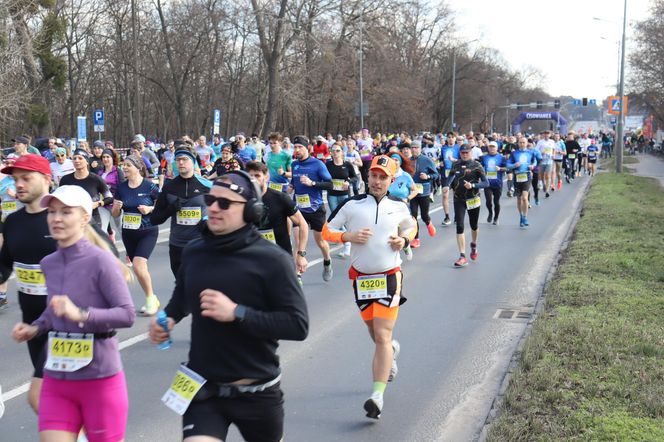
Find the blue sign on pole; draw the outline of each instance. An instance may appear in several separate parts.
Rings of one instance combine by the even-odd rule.
[[[87,118],[84,116],[78,116],[77,119],[77,129],[78,129],[77,133],[78,137],[77,136],[78,141],[86,141],[87,139]]]
[[[221,109],[214,109],[213,128],[213,135],[215,134],[219,134],[220,132],[221,113]]]
[[[610,124],[612,125],[616,125],[617,123],[617,118],[616,116],[612,116],[610,119]]]
[[[580,106],[582,104],[582,100],[578,99],[573,99],[573,105],[578,106]]]
[[[104,124],[105,124],[104,117],[104,110],[102,109],[97,109],[93,111],[93,116],[94,132],[103,132],[105,131]]]

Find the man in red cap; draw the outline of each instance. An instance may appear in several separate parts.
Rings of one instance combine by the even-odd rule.
[[[16,273],[19,304],[22,312],[22,322],[31,323],[39,317],[46,307],[47,294],[45,282],[39,263],[46,256],[56,251],[57,245],[55,240],[51,238],[47,223],[47,210],[39,205],[41,198],[49,193],[49,187],[51,179],[51,170],[49,161],[40,155],[26,154],[19,157],[13,165],[3,168],[0,172],[14,176],[17,199],[24,204],[23,208],[9,215],[4,224],[5,240],[0,251],[0,282],[6,281],[14,269]],[[44,348],[49,335],[45,334],[28,342],[28,347],[34,370],[33,377],[28,394],[28,402],[37,414],[42,380],[42,371],[44,364]]]
[[[414,238],[417,227],[408,207],[403,201],[389,196],[388,190],[395,177],[398,167],[395,160],[385,155],[373,157],[368,173],[368,193],[355,196],[341,203],[331,215],[323,229],[323,238],[328,241],[353,243],[349,276],[353,283],[356,302],[371,338],[376,345],[373,360],[373,393],[363,404],[367,417],[378,419],[382,411],[384,391],[388,382],[393,380],[397,372],[396,358],[401,346],[392,336],[400,305],[407,299],[402,296],[402,279],[400,251]]]

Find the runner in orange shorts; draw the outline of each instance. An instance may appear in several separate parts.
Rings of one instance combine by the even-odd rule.
[[[382,412],[384,391],[397,372],[396,358],[401,346],[392,336],[400,305],[407,300],[401,293],[403,277],[401,270],[400,250],[407,246],[414,237],[417,227],[405,202],[388,196],[388,188],[393,181],[398,167],[394,159],[386,156],[378,156],[373,159],[368,175],[368,193],[355,196],[343,202],[330,216],[323,229],[323,239],[334,242],[350,242],[354,244],[351,250],[351,265],[348,276],[352,279],[356,302],[375,346],[373,361],[373,394],[363,403],[367,417],[378,419]]]

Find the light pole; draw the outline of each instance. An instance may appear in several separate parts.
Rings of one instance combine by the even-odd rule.
[[[623,134],[624,128],[624,79],[625,58],[626,36],[627,8],[627,0],[624,0],[623,28],[622,35],[620,67],[620,80],[618,94],[620,102],[620,106],[617,130],[617,136],[616,169],[616,173],[622,173],[624,146]]]
[[[453,132],[455,131],[455,94],[456,72],[456,48],[453,48],[453,62],[452,85],[451,109],[451,127],[450,131]]]
[[[364,111],[363,88],[363,15],[360,18],[360,30],[359,37],[360,41],[359,54],[359,102],[360,124],[361,128],[365,128],[364,121]]]

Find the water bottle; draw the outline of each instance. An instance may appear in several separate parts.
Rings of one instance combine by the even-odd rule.
[[[164,310],[160,310],[157,315],[156,320],[159,325],[169,334],[168,322],[167,316]],[[164,350],[169,349],[172,343],[171,338],[170,340],[170,333],[168,340],[158,344],[158,348]]]

